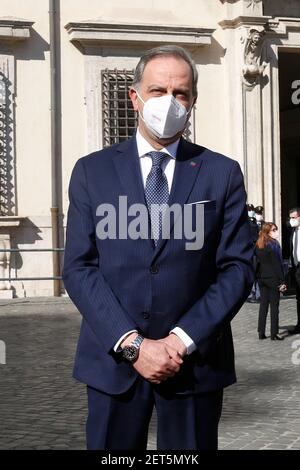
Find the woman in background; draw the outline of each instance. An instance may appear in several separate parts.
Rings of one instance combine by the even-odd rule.
[[[261,295],[258,323],[258,331],[259,339],[265,339],[266,322],[269,306],[271,311],[271,340],[282,340],[285,338],[278,336],[279,326],[279,310],[280,292],[284,292],[287,288],[284,279],[284,274],[283,263],[280,245],[278,241],[278,228],[275,223],[267,222],[263,226],[259,233],[259,237],[256,244],[257,268],[257,274]]]

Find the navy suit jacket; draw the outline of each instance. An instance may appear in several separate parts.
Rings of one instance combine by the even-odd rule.
[[[75,361],[74,378],[106,393],[119,394],[128,390],[138,376],[134,368],[112,349],[121,336],[134,328],[146,337],[156,339],[164,337],[176,326],[182,328],[195,342],[197,350],[185,358],[179,374],[158,386],[163,392],[180,394],[195,393],[220,389],[235,382],[234,354],[230,322],[248,296],[254,279],[252,263],[253,247],[246,207],[246,196],[242,173],[236,161],[181,139],[178,149],[169,204],[177,203],[181,205],[206,200],[211,201],[204,204],[204,246],[197,250],[185,250],[185,243],[191,240],[173,238],[160,240],[155,249],[151,239],[99,239],[96,235],[96,226],[100,219],[96,214],[97,206],[103,203],[113,204],[117,211],[119,195],[128,196],[128,206],[135,203],[145,203],[144,191],[135,136],[127,141],[80,158],[76,163],[71,176],[63,278],[67,292],[83,317]]]

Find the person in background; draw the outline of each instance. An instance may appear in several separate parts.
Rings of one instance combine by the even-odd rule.
[[[289,212],[289,221],[292,231],[290,241],[290,250],[292,271],[295,281],[296,289],[297,311],[297,324],[293,330],[289,331],[290,334],[300,334],[300,207],[295,207],[297,208],[292,208]]]
[[[256,206],[254,210],[255,214],[255,220],[257,233],[257,237],[256,241],[257,241],[259,234],[259,233],[263,226],[264,222],[264,218],[263,213],[264,215],[264,210],[263,206]],[[255,279],[253,290],[254,290],[254,295],[255,301],[260,301],[260,296],[261,298],[259,284],[257,279]],[[255,263],[257,262],[255,255],[254,257]],[[256,268],[256,263],[255,265],[255,270]]]
[[[253,204],[247,204],[248,217],[249,225],[250,225],[251,237],[253,242],[254,248],[255,246],[258,238],[259,232],[258,224],[257,223],[255,209]],[[257,279],[255,279],[249,296],[247,300],[247,302],[254,303],[258,302],[260,297],[259,287],[258,284]],[[257,262],[255,254],[254,253],[253,259],[253,263],[254,271],[256,271],[256,268]]]
[[[247,204],[248,218],[248,219],[250,226],[251,234],[254,245],[255,245],[258,238],[258,236],[259,232],[255,215],[256,215],[255,212],[254,206],[251,204]]]
[[[256,244],[257,268],[257,274],[260,290],[261,297],[258,322],[258,331],[259,339],[265,339],[266,322],[269,306],[271,311],[271,340],[283,340],[284,338],[278,335],[279,327],[279,309],[280,293],[287,289],[284,278],[284,273],[281,249],[278,239],[278,228],[276,224],[272,222],[266,222],[259,233],[258,240]]]
[[[258,232],[261,230],[264,223],[264,210],[263,206],[258,206],[254,208],[255,214],[255,216]]]

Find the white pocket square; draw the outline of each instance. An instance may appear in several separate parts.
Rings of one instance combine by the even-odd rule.
[[[203,201],[198,201],[186,204],[187,205],[197,204],[204,203],[212,202],[212,200],[201,200]]]

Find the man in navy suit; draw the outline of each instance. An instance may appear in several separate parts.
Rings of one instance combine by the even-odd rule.
[[[134,108],[139,114],[138,130],[130,140],[78,159],[73,170],[69,188],[69,205],[63,278],[67,292],[83,316],[74,369],[74,377],[87,385],[89,411],[86,428],[88,449],[146,449],[149,422],[155,405],[157,413],[157,446],[158,450],[175,449],[217,449],[218,425],[221,413],[223,389],[236,381],[232,336],[230,323],[248,296],[254,279],[252,265],[253,246],[247,216],[245,192],[242,173],[236,161],[197,145],[188,142],[182,137],[189,115],[197,97],[197,72],[194,62],[184,49],[174,46],[163,46],[146,52],[137,65],[130,95]],[[187,210],[195,238],[201,234],[202,243],[191,243],[190,231],[176,232],[181,213],[173,216],[166,232],[163,225],[169,206]],[[147,223],[133,235],[134,213],[137,207],[146,209]],[[115,210],[116,219],[107,218],[111,208]],[[125,234],[124,219],[130,229]],[[106,224],[107,234],[102,235]],[[157,215],[156,208],[163,208]]]
[[[290,208],[289,215],[289,223],[292,228],[290,239],[290,256],[293,278],[294,276],[296,291],[297,318],[297,323],[293,329],[288,332],[291,334],[300,334],[300,235],[300,207]]]

